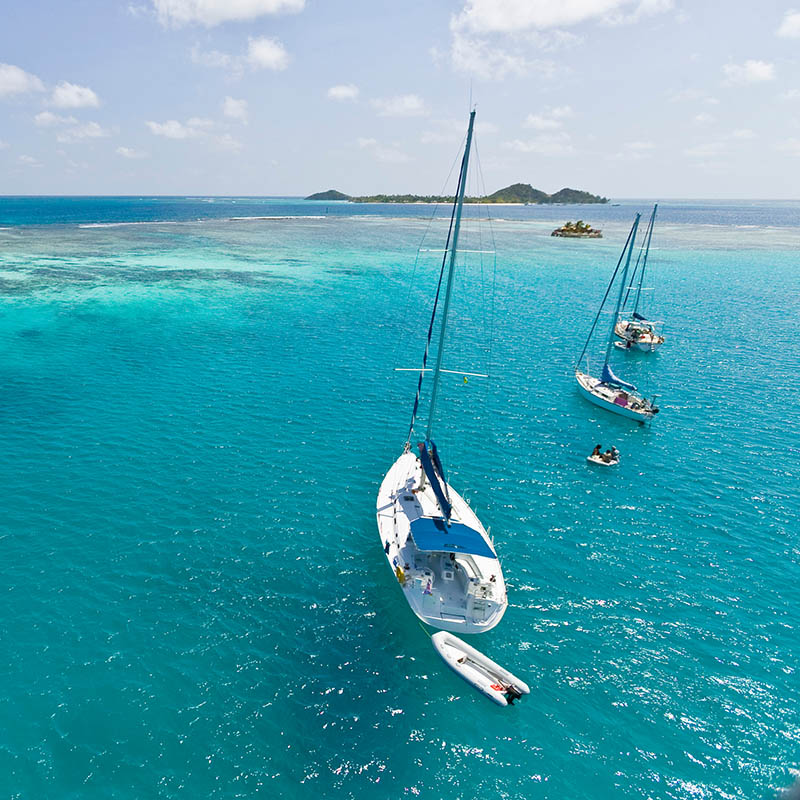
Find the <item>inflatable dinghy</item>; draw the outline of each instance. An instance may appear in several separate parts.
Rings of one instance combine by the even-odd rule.
[[[619,456],[615,459],[608,461],[603,460],[601,456],[593,456],[591,455],[587,457],[587,461],[591,463],[603,466],[613,466],[619,464]]]
[[[471,646],[449,632],[440,631],[432,636],[432,642],[437,652],[447,665],[465,681],[498,705],[503,706],[511,705],[517,699],[530,693],[528,685]]]

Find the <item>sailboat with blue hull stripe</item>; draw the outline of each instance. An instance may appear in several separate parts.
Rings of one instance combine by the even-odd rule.
[[[506,587],[500,563],[491,538],[473,510],[446,480],[444,467],[433,437],[433,426],[442,373],[442,362],[453,283],[475,114],[471,111],[464,153],[417,388],[408,435],[403,452],[387,473],[380,487],[377,500],[377,521],[381,542],[388,564],[410,607],[420,620],[434,627],[456,633],[481,633],[496,626],[507,609]],[[412,448],[415,424],[420,405],[424,375],[433,372],[425,437]],[[426,368],[443,285],[438,348],[433,370]]]
[[[613,371],[609,363],[615,335],[615,329],[619,316],[630,267],[631,258],[640,218],[637,214],[625,245],[613,273],[604,297],[590,330],[576,366],[575,376],[581,393],[589,402],[619,415],[642,422],[650,420],[659,410],[652,402],[639,393],[636,386],[618,377]],[[605,358],[599,378],[589,374],[587,351],[607,299],[623,262],[624,264],[616,306],[612,319],[605,352]],[[585,372],[580,368],[586,358]]]

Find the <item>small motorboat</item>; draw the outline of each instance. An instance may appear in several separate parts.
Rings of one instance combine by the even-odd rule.
[[[593,456],[595,455],[591,455],[587,457],[587,461],[591,463],[603,466],[613,466],[619,464],[619,454],[611,460],[607,461],[603,459],[601,455]]]
[[[495,703],[501,706],[513,705],[514,701],[531,692],[527,684],[477,650],[449,632],[440,631],[432,636],[434,648],[447,665],[462,679]]]

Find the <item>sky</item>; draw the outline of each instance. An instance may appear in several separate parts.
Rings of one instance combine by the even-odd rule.
[[[4,12],[0,29],[0,194],[301,195],[334,187],[349,194],[440,192],[464,134],[471,100],[477,110],[477,144],[487,192],[520,181],[550,193],[567,186],[617,198],[738,198],[791,199],[800,197],[800,0],[726,3],[695,0],[313,0],[30,0]]]

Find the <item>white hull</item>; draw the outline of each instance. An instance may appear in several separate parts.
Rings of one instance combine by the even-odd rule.
[[[499,706],[509,705],[506,693],[509,687],[513,687],[518,695],[528,695],[530,690],[527,684],[474,648],[451,634],[446,632],[438,632],[432,636],[432,642],[437,652],[447,665],[460,677]]]
[[[654,331],[646,327],[636,325],[627,320],[619,320],[615,326],[614,331],[616,336],[626,342],[630,342],[630,348],[624,347],[619,349],[634,349],[645,352],[653,352],[664,343],[664,337],[658,334]]]
[[[650,402],[636,393],[624,391],[599,380],[577,370],[575,376],[582,395],[595,405],[622,416],[642,422],[652,419],[656,411]]]
[[[603,460],[600,456],[591,456],[591,455],[587,457],[587,461],[593,464],[603,466],[614,466],[619,464],[619,458],[611,461],[607,461]]]
[[[433,518],[442,517],[434,493],[428,482],[423,482],[423,470],[419,460],[413,452],[406,452],[397,459],[382,482],[377,499],[377,522],[382,545],[394,580],[399,583],[406,601],[420,620],[434,627],[457,633],[480,633],[491,629],[498,624],[507,607],[506,589],[499,559],[457,552],[452,559],[448,552],[420,551],[411,535],[411,523],[424,517]],[[449,495],[452,505],[451,521],[461,523],[478,532],[492,553],[496,556],[493,545],[479,519],[463,499],[448,485]]]

